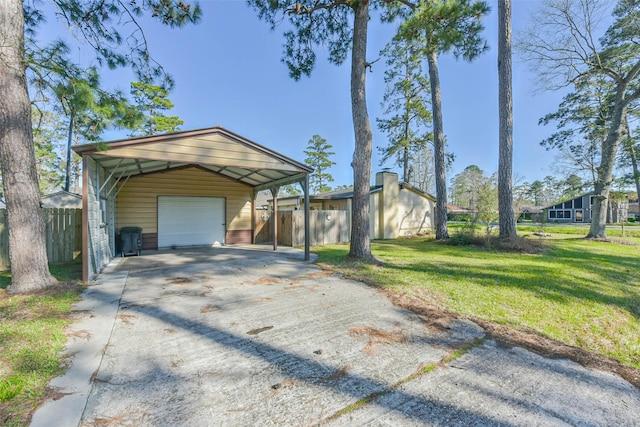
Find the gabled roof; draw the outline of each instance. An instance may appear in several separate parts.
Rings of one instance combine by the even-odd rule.
[[[453,204],[447,204],[447,212],[452,213],[475,213],[476,211]]]
[[[344,189],[321,193],[310,195],[310,200],[340,200],[353,198],[354,191],[352,187],[347,189]],[[383,186],[379,185],[370,186],[370,194],[373,194],[382,190]]]
[[[436,197],[429,193],[423,191],[405,182],[400,182],[399,184],[401,189],[405,189],[410,190],[427,198],[433,200],[431,201],[436,202]]]
[[[81,195],[63,190],[55,192],[46,195],[41,198],[42,207],[49,208],[82,208],[82,197]]]
[[[353,198],[354,188],[348,188],[326,192],[309,195],[310,201],[325,200],[341,200]],[[433,201],[436,201],[436,198],[428,193],[422,191],[406,183],[403,182],[398,184],[401,189],[407,189]],[[295,199],[303,200],[303,195],[295,195],[293,196],[279,197],[278,201],[287,200],[297,200]],[[369,192],[372,194],[382,191],[383,187],[382,185],[371,185]],[[269,202],[272,202],[272,199],[268,199]]]
[[[62,190],[42,196],[42,199],[46,199],[58,196],[66,196],[71,198],[75,198],[81,200],[82,200],[82,196],[81,194],[73,193],[68,191]]]
[[[586,196],[590,196],[594,194],[594,191],[589,191],[591,192],[584,193],[580,195],[578,195],[572,198],[566,199],[561,200],[554,203],[552,205],[541,207],[542,210],[552,209],[555,207],[554,206],[578,199]]]
[[[305,165],[289,158],[219,126],[208,128],[177,132],[169,134],[147,136],[101,143],[75,146],[73,150],[82,155],[86,155],[92,158],[109,173],[118,178],[158,172],[170,169],[196,165],[253,187],[259,190],[274,185],[283,185],[302,180],[314,170]]]

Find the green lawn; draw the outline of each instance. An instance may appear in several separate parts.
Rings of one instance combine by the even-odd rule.
[[[4,290],[10,282],[10,272],[0,273],[0,426],[27,426],[30,415],[46,394],[46,386],[50,380],[64,371],[64,362],[60,356],[66,342],[64,328],[70,323],[69,314],[72,304],[79,300],[83,287],[79,285],[81,274],[81,264],[75,263],[51,265],[52,274],[62,283],[53,290],[30,295],[8,296]]]
[[[375,256],[383,262],[381,266],[347,261],[348,245],[335,245],[313,248],[319,255],[319,262],[330,265],[349,276],[434,303],[448,310],[544,335],[587,350],[615,358],[627,365],[640,369],[640,248],[632,245],[588,240],[573,235],[554,235],[553,239],[545,240],[546,250],[538,254],[507,253],[470,246],[452,246],[424,238],[376,241],[372,242],[372,250]]]

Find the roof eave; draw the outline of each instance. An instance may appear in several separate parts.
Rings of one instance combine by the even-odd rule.
[[[139,145],[143,145],[155,142],[161,142],[213,134],[221,134],[239,143],[270,156],[299,169],[304,172],[309,174],[313,172],[313,168],[267,148],[253,141],[239,135],[220,126],[183,131],[166,134],[145,136],[110,141],[99,143],[95,143],[78,145],[71,148],[80,155],[98,153],[121,147],[129,147]]]

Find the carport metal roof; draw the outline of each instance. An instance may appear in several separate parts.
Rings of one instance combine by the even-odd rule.
[[[195,165],[220,174],[253,187],[256,191],[297,182],[304,182],[307,175],[314,170],[306,165],[291,159],[221,127],[216,127],[185,131],[168,134],[147,136],[101,143],[80,145],[72,148],[79,154],[91,156],[108,174],[119,180],[126,179],[132,176]]]

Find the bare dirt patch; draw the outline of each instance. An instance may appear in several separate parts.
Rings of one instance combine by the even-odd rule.
[[[285,380],[279,383],[272,385],[271,388],[273,390],[272,394],[281,389],[288,388],[292,388],[298,385],[298,380],[294,379],[285,379]]]
[[[179,284],[177,285],[186,284],[191,282],[195,279],[192,277],[175,277],[171,278],[167,278],[164,280],[172,284]]]
[[[200,313],[208,313],[213,311],[217,309],[218,307],[212,304],[210,304],[205,306],[200,309]]]
[[[73,339],[82,339],[87,341],[91,338],[92,334],[89,331],[85,330],[77,330],[79,331],[68,332],[70,331],[65,332],[65,334],[68,338]]]
[[[334,275],[337,274],[333,272],[328,270],[322,270],[315,272],[309,273],[303,276],[296,277],[292,279],[295,283],[302,280],[317,279]]]
[[[125,324],[129,325],[133,324],[135,319],[137,319],[137,316],[129,314],[119,314],[117,317],[122,320]]]
[[[247,334],[252,335],[256,335],[263,332],[273,329],[273,326],[267,326],[263,327],[251,330],[247,332]]]
[[[366,326],[355,326],[348,329],[351,336],[368,336],[369,340],[363,351],[371,355],[376,349],[379,344],[399,343],[404,342],[406,338],[403,332],[400,329],[389,332]]]
[[[243,282],[243,284],[256,285],[267,285],[276,284],[281,282],[281,280],[277,278],[267,277],[262,277],[258,279],[253,281],[247,281]]]
[[[96,418],[90,422],[82,423],[80,427],[106,427],[128,425],[135,425],[137,420],[138,422],[142,416],[143,418],[145,414],[138,412],[134,412],[129,414],[107,418]]]
[[[330,382],[338,380],[346,376],[351,368],[349,365],[346,365],[341,368],[335,371],[330,375],[323,379],[325,381]]]

